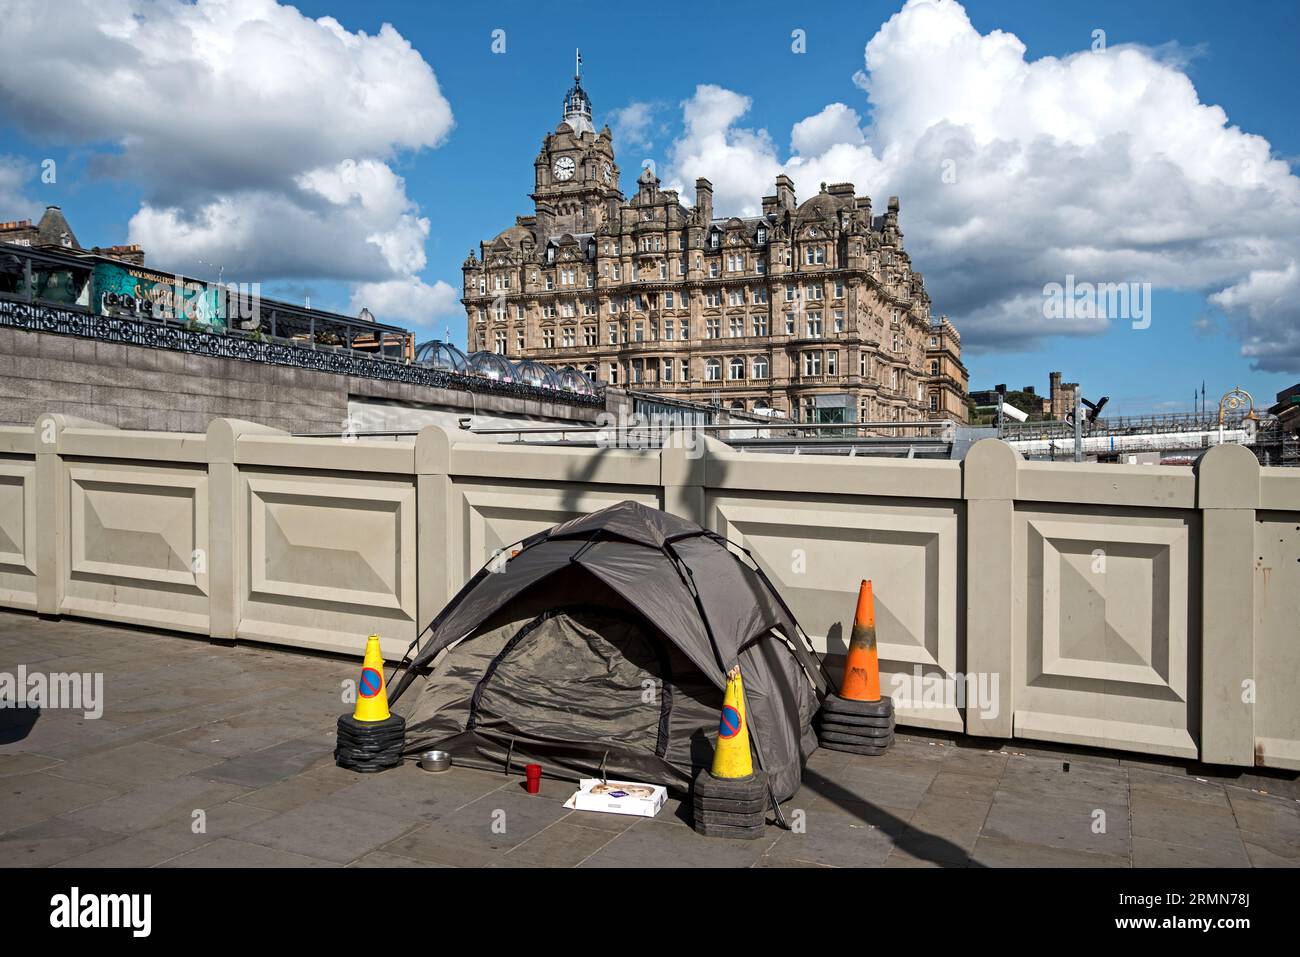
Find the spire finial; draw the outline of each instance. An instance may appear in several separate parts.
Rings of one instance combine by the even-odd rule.
[[[575,83],[580,83],[581,59],[580,48],[575,48]]]

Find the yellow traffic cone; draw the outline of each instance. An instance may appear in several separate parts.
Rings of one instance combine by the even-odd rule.
[[[714,777],[729,779],[745,778],[753,775],[753,769],[743,688],[738,664],[729,671],[720,721],[717,745],[714,754],[711,772]]]
[[[380,647],[380,639],[378,635],[373,634],[368,637],[364,657],[362,670],[357,690],[357,699],[353,717],[357,721],[372,722],[387,721],[390,717],[384,675],[384,662]]]

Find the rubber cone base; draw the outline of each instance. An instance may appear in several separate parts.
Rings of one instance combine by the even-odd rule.
[[[695,809],[707,812],[742,813],[751,813],[765,811],[769,804],[769,799],[766,795],[762,797],[750,800],[741,800],[706,797],[698,793],[694,795],[693,805]]]
[[[830,750],[863,755],[880,755],[886,753],[895,741],[892,735],[886,738],[864,738],[846,735],[841,735],[830,732],[822,735],[819,741],[820,746]]]
[[[765,823],[751,826],[737,826],[696,821],[694,825],[695,831],[703,836],[720,838],[753,840],[763,838],[765,831]]]
[[[893,715],[886,717],[863,716],[847,714],[836,712],[823,711],[819,713],[818,719],[823,723],[832,723],[851,727],[872,728],[890,728],[894,726],[895,720]]]
[[[755,839],[763,836],[769,796],[766,773],[759,770],[744,778],[717,778],[707,769],[702,769],[695,777],[692,796],[693,826],[697,832],[706,836],[739,839]]]
[[[841,715],[861,717],[892,718],[894,714],[892,699],[883,695],[879,701],[861,701],[843,698],[836,694],[827,694],[823,702],[821,710],[823,715]]]
[[[756,771],[744,778],[723,778],[715,777],[708,768],[698,771],[693,784],[693,797],[714,798],[723,798],[732,800],[749,801],[767,798],[768,794],[766,772]]]
[[[716,811],[702,811],[696,807],[694,811],[694,821],[716,826],[724,825],[735,827],[759,827],[765,825],[767,812],[763,810],[753,812],[739,813]]]
[[[336,748],[334,754],[336,762],[339,766],[360,772],[374,772],[397,766],[401,763],[405,737],[405,720],[399,715],[391,715],[388,719],[373,722],[359,721],[349,714],[340,715],[337,726]]]
[[[825,699],[817,718],[817,731],[820,746],[833,750],[864,755],[877,755],[885,753],[894,741],[895,719],[892,698],[883,695],[879,701],[869,702],[846,699],[831,693]]]
[[[884,727],[880,727],[845,724],[828,718],[820,721],[819,732],[832,732],[856,737],[869,738],[879,738],[892,737],[894,733],[894,727],[892,723]]]

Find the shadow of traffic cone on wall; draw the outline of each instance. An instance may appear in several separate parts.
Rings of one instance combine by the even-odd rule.
[[[717,740],[711,768],[698,771],[693,786],[693,825],[696,831],[707,836],[748,839],[760,838],[764,831],[768,799],[767,774],[753,767],[747,714],[739,665],[728,671]]]
[[[822,706],[818,734],[820,745],[829,749],[867,755],[883,754],[894,741],[895,721],[892,699],[881,695],[872,582],[864,579],[861,584],[840,692],[828,694]]]
[[[391,714],[388,705],[383,659],[378,635],[370,635],[367,640],[361,674],[357,687],[357,699],[353,715],[341,715],[338,720],[335,759],[339,766],[363,772],[378,771],[401,764],[406,721],[400,716]]]

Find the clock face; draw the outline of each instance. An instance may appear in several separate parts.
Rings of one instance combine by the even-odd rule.
[[[570,157],[565,156],[558,159],[554,166],[554,174],[557,179],[561,181],[567,181],[574,175],[575,169],[575,165],[574,160]]]

